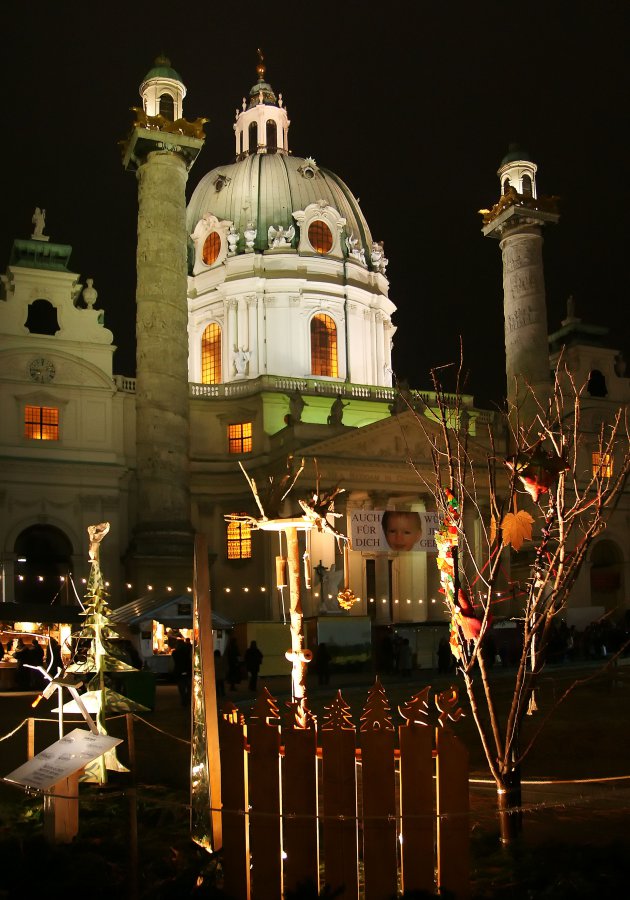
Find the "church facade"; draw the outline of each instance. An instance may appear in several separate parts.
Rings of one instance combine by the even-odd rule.
[[[390,297],[384,246],[375,239],[353,193],[333,171],[289,152],[289,115],[284,101],[266,81],[264,64],[234,120],[235,161],[216,167],[201,179],[186,206],[185,180],[203,142],[202,122],[184,119],[185,85],[167,59],[159,58],[140,86],[141,104],[125,149],[124,166],[138,177],[139,203],[136,379],[113,373],[114,337],[105,326],[94,286],[71,270],[71,247],[50,241],[37,215],[31,237],[15,240],[0,301],[1,505],[2,601],[71,599],[87,576],[86,525],[107,520],[112,526],[101,556],[114,607],[149,593],[186,597],[192,585],[192,535],[208,534],[214,607],[232,621],[282,620],[286,601],[275,558],[284,554],[279,538],[225,517],[257,513],[249,478],[261,493],[305,460],[297,490],[344,488],[334,503],[341,531],[351,534],[354,521],[367,537],[345,556],[332,536],[313,532],[303,539],[303,600],[306,616],[338,614],[337,591],[348,583],[359,598],[351,612],[383,624],[446,621],[435,558],[428,545],[416,553],[394,550],[383,541],[382,513],[388,509],[420,514],[428,523],[433,503],[417,472],[431,480],[431,455],[420,429],[393,386],[391,360],[396,307]],[[585,416],[591,430],[628,399],[628,382],[618,356],[570,314],[552,340],[552,357],[565,344],[571,368],[586,378],[599,371]],[[608,532],[596,542],[575,594],[576,605],[625,606],[629,574],[628,508],[622,504]],[[518,268],[519,247],[538,243],[531,230],[502,237],[505,267]],[[471,439],[479,438],[494,416],[463,397]],[[506,163],[500,176],[528,177],[535,196],[535,165],[517,158]],[[540,302],[541,265],[526,248],[529,279]],[[536,335],[536,362],[544,371],[549,355]],[[409,394],[431,406],[431,392]],[[378,542],[369,544],[370,527],[378,530]]]

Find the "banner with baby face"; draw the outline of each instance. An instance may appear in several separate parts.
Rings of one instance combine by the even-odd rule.
[[[355,509],[349,511],[352,550],[370,553],[419,552],[437,553],[437,547],[433,536],[439,528],[439,518],[437,512],[421,512],[393,509],[381,510]]]

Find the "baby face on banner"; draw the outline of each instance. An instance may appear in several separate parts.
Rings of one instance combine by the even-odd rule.
[[[422,538],[422,530],[420,517],[417,512],[396,511],[388,510],[382,515],[381,524],[388,546],[395,551],[411,551],[415,544]]]

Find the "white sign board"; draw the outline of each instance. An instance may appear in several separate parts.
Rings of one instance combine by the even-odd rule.
[[[95,734],[87,730],[77,728],[41,752],[6,776],[7,780],[40,790],[48,790],[59,781],[69,776],[117,745],[123,743],[121,739],[107,735]]]
[[[400,510],[382,510],[354,509],[349,511],[350,521],[350,531],[353,550],[371,553],[418,552],[438,553],[434,536],[440,525],[438,512],[420,512]]]

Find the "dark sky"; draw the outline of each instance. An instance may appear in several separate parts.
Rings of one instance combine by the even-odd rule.
[[[629,8],[627,2],[464,3],[391,0],[370,14],[366,3],[321,4],[223,2],[118,4],[42,3],[13,4],[5,15],[2,60],[5,106],[0,252],[3,270],[14,237],[29,237],[34,206],[47,209],[47,230],[53,241],[73,244],[72,268],[84,277],[92,276],[116,342],[115,371],[133,375],[136,199],[135,177],[122,171],[118,141],[127,134],[140,83],[158,53],[166,53],[187,84],[186,116],[209,116],[206,144],[190,175],[189,192],[209,169],[232,160],[234,111],[255,80],[256,46],[265,50],[268,80],[284,97],[291,121],[290,148],[339,174],[359,198],[375,239],[385,241],[391,297],[397,306],[394,363],[398,375],[417,387],[429,387],[429,369],[458,359],[461,334],[470,388],[482,402],[500,397],[504,388],[501,264],[498,242],[482,238],[477,210],[498,200],[496,169],[510,141],[520,141],[538,164],[538,192],[561,196],[561,224],[545,231],[545,257],[550,330],[558,328],[571,292],[582,319],[614,328],[614,345],[630,353],[628,237],[628,76]]]

